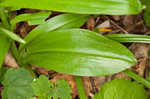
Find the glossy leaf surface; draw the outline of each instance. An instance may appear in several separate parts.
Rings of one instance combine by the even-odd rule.
[[[105,35],[105,37],[107,37],[113,40],[117,40],[116,41],[124,43],[125,42],[132,42],[145,43],[150,43],[150,36],[144,35],[128,34],[108,34],[110,35]]]
[[[36,39],[37,36],[37,39],[39,35],[45,33],[59,29],[74,28],[78,28],[80,27],[88,20],[89,16],[87,15],[69,14],[61,14],[63,15],[59,15],[52,18],[46,21],[48,22],[45,23],[40,25],[34,29],[25,37],[25,41],[28,43],[32,42],[33,39]],[[22,44],[20,47],[20,50],[23,46]]]
[[[26,56],[23,56],[23,59],[20,59],[25,62],[23,63],[28,63],[54,70],[58,72],[59,72],[76,75],[85,76],[95,76],[106,75],[116,73],[128,68],[136,63],[136,60],[132,53],[126,48],[122,45],[115,41],[111,40],[108,39],[103,36],[91,31],[79,29],[65,29],[67,30],[62,30],[51,32],[46,33],[39,36],[38,39],[35,39],[26,46],[27,51]]]
[[[24,43],[25,45],[25,41],[20,37],[14,33],[4,28],[0,27],[0,32],[4,34],[10,38],[17,41],[21,43]]]
[[[142,6],[139,0],[62,0],[64,1],[60,0],[31,0],[5,0],[1,5],[1,6],[5,6],[21,8],[29,8],[45,10],[50,10],[64,12],[78,13],[83,14],[107,14],[111,15],[116,14],[114,15],[131,14],[135,14],[139,13],[142,9]]]
[[[34,13],[22,14],[17,16],[13,19],[11,20],[11,24],[15,24],[19,22],[26,21],[30,24],[28,25],[33,25],[44,24],[45,23],[45,19],[49,17],[48,16],[52,13],[50,12],[36,12],[38,13]]]

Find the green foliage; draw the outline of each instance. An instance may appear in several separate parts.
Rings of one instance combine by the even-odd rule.
[[[121,80],[116,79],[115,80],[105,83],[104,85],[99,92],[95,95],[93,99],[148,99],[148,94],[145,90],[143,86],[138,84],[139,83],[128,81],[130,80],[120,79]]]
[[[30,13],[26,14],[22,14],[17,16],[13,19],[11,20],[11,24],[14,25],[19,22],[26,21],[30,24],[28,25],[33,25],[44,24],[45,23],[45,19],[49,17],[48,16],[52,13],[50,12],[38,12],[36,13],[32,13],[28,14]]]
[[[0,27],[0,32],[6,35],[12,39],[24,44],[25,44],[25,41],[17,35],[14,33],[4,28]]]
[[[57,98],[64,99],[72,99],[71,96],[71,92],[70,85],[64,80],[59,80],[55,83],[54,84],[53,88],[51,85],[52,89],[51,87],[52,93],[52,95],[53,99],[59,99]]]
[[[10,39],[5,35],[4,31],[1,31],[0,29],[0,68],[1,68],[5,55],[7,52],[9,48],[10,44]],[[1,18],[0,28],[3,27],[8,28],[9,27],[8,24],[7,17],[4,12],[4,8],[0,7],[0,20]]]
[[[142,6],[139,0],[62,0],[64,1],[58,0],[37,0],[39,1],[35,0],[7,0],[3,2],[2,1],[1,6],[5,6],[21,8],[30,8],[34,9],[49,10],[64,12],[78,13],[83,14],[104,14],[115,15],[132,14],[136,14],[142,11]]]
[[[86,99],[87,98],[85,93],[82,81],[82,77],[80,76],[76,76],[74,77],[76,84],[76,86],[78,91],[78,95],[80,98],[81,99]]]
[[[139,75],[138,75],[130,70],[128,69],[127,69],[124,71],[123,72],[133,79],[137,81],[137,82],[142,84],[147,87],[150,88],[150,82],[148,81],[144,78]]]
[[[26,45],[27,52],[25,57],[24,55],[21,59],[23,63],[28,63],[43,67],[49,69],[56,70],[54,71],[70,74],[84,76],[95,76],[106,75],[116,73],[128,68],[136,63],[136,60],[132,53],[126,48],[122,45],[117,42],[108,39],[103,36],[91,31],[80,29],[68,29],[64,30],[60,30],[52,32],[44,33],[37,38],[39,39],[34,39],[33,41]]]
[[[144,20],[146,25],[150,27],[150,7],[147,7],[147,8],[144,14]],[[149,6],[150,6],[150,5],[149,4]]]
[[[1,67],[0,70],[0,82],[2,82],[4,80],[4,76],[8,69],[7,67]]]
[[[150,82],[150,72],[148,72],[148,74],[146,78],[146,80]]]
[[[142,4],[146,6],[146,10],[143,17],[146,25],[150,27],[150,0],[141,0]]]
[[[147,8],[150,4],[150,0],[140,0],[142,4],[146,6]]]
[[[6,74],[4,76],[4,81],[3,79],[2,83],[4,86],[4,90],[2,92],[2,98],[5,99],[28,99],[34,96],[34,94],[31,86],[30,85],[30,84],[33,80],[33,75],[27,70],[23,68],[18,68],[20,69],[11,69],[7,70]]]
[[[36,96],[38,96],[38,99],[50,99],[51,93],[50,89],[52,85],[53,87],[53,85],[48,79],[48,78],[42,75],[40,77],[32,82],[31,85]]]
[[[39,26],[31,31],[25,38],[26,42],[29,43],[33,41],[33,39],[39,38],[37,37],[48,32],[53,31],[57,29],[61,29],[72,28],[78,28],[82,26],[88,19],[89,16],[87,15],[69,14],[62,14],[60,15],[59,15],[49,19],[50,20],[46,20],[48,21],[44,24],[39,25]],[[25,46],[27,45],[22,45],[21,44],[20,49],[24,46]]]
[[[149,36],[116,34],[112,35],[103,36],[87,30],[79,29],[69,29],[72,28],[79,28],[88,20],[89,16],[88,14],[102,14],[113,15],[136,14],[140,12],[144,8],[138,0],[62,0],[64,1],[58,0],[15,0],[1,0],[0,9],[0,15],[2,27],[0,27],[0,66],[8,49],[10,44],[10,38],[24,44],[20,45],[19,52],[13,41],[11,46],[12,53],[21,65],[26,65],[31,64],[39,66],[59,72],[76,75],[83,76],[96,76],[107,75],[117,73],[126,69],[135,64],[136,62],[135,56],[125,47],[116,41],[123,42],[136,42],[149,43]],[[51,83],[48,78],[43,75],[36,79],[34,79],[32,73],[27,70],[22,68],[18,69],[3,69],[2,67],[0,76],[4,87],[2,94],[2,99],[29,99],[32,97],[38,96],[38,99],[71,99],[71,92],[69,84],[64,80],[57,81],[56,83]],[[137,99],[147,99],[148,96],[142,85],[139,85],[135,82],[133,82],[122,79],[123,80],[114,80],[111,82],[105,84],[100,93],[95,95],[94,99]],[[46,21],[45,20],[51,12],[43,12],[27,14],[23,14],[16,17],[10,21],[8,16],[10,12],[15,8],[27,8],[45,10],[49,10],[62,12],[75,13],[79,14],[63,14],[53,17]],[[12,32],[10,31],[11,25],[13,26],[17,23],[22,21],[27,21],[31,25],[35,25],[40,24],[27,35],[24,40]],[[145,21],[149,26],[149,11],[144,16]],[[79,87],[79,92],[84,94],[83,89],[80,85],[81,80],[80,78],[77,84]],[[150,86],[150,83],[144,79],[137,79],[140,81],[145,81],[143,84]],[[6,11],[2,6],[10,7],[12,8]],[[84,95],[80,94],[81,98],[85,99]],[[134,73],[133,78],[138,78]]]
[[[7,53],[8,50],[10,45],[10,39],[5,35],[1,33],[0,34],[0,68],[2,64],[6,53]]]
[[[60,80],[55,83],[51,83],[46,76],[41,75],[40,77],[31,83],[31,85],[33,89],[36,96],[38,96],[38,99],[51,99],[53,96],[53,99],[71,99],[71,95],[70,97],[71,92],[69,84],[64,80]]]
[[[104,36],[107,37],[110,39],[120,42],[133,42],[146,43],[150,43],[150,36],[144,35],[128,34],[109,34]]]

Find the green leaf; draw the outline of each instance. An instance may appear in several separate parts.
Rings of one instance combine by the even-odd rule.
[[[83,84],[82,77],[80,76],[74,76],[75,81],[78,93],[79,98],[82,99],[87,99],[87,96],[86,96]]]
[[[0,68],[2,64],[6,53],[7,53],[8,50],[10,45],[10,39],[5,35],[0,33]]]
[[[49,69],[56,70],[54,71],[70,74],[82,76],[95,76],[106,75],[115,73],[119,72],[128,68],[136,63],[136,60],[133,54],[126,48],[122,45],[117,42],[108,39],[103,36],[91,31],[80,29],[67,29],[65,30],[60,30],[52,32],[45,33],[39,36],[38,39],[35,39],[29,44],[25,47],[27,50],[26,56],[23,56],[21,60],[22,60],[23,63],[28,63],[43,67]]]
[[[146,80],[150,82],[150,72],[148,72],[148,74],[146,78]]]
[[[40,77],[32,82],[31,85],[36,96],[38,96],[38,99],[50,99],[50,96],[51,92],[50,89],[52,85],[53,87],[53,84],[49,81],[47,77],[43,75],[40,76]]]
[[[109,34],[104,36],[106,37],[113,40],[120,42],[124,42],[122,43],[127,42],[132,42],[145,43],[150,43],[150,36],[144,35],[128,34]]]
[[[148,81],[144,78],[139,75],[138,75],[132,71],[128,69],[127,69],[124,71],[123,72],[133,79],[137,81],[137,82],[142,84],[148,88],[150,88],[150,82]]]
[[[64,12],[68,12],[82,14],[104,14],[115,15],[132,14],[137,14],[142,11],[142,6],[139,0],[62,0],[64,1],[58,0],[53,1],[51,0],[31,0],[7,0],[2,3],[1,2],[1,6],[5,6],[21,8],[30,8],[34,9],[49,10]]]
[[[28,25],[33,25],[44,24],[45,23],[45,19],[49,17],[48,16],[52,13],[50,12],[38,12],[36,13],[32,13],[28,14],[30,13],[26,14],[22,14],[17,16],[13,19],[11,20],[11,24],[15,24],[22,21],[26,21],[30,24]]]
[[[54,98],[52,99],[60,99],[58,98],[63,99],[72,99],[71,94],[71,89],[69,84],[64,80],[58,80],[55,84],[54,82],[53,90],[52,94],[53,93],[52,97]]]
[[[145,24],[150,27],[150,7],[147,7],[146,11],[145,12],[143,17],[144,19]],[[149,4],[149,6],[150,6],[150,5]]]
[[[147,8],[150,4],[150,0],[140,0],[142,4],[147,6]]]
[[[6,35],[12,39],[24,44],[25,44],[25,41],[14,33],[4,28],[0,27],[1,34],[2,33]]]
[[[59,15],[49,19],[50,20],[46,20],[48,21],[44,24],[39,25],[39,26],[31,31],[25,38],[26,44],[32,42],[32,40],[38,38],[39,35],[45,33],[56,30],[57,29],[61,29],[72,28],[76,28],[80,27],[88,20],[89,16],[87,15],[70,14],[62,14],[60,15]],[[27,45],[22,45],[21,44],[20,49],[24,46],[25,46]]]
[[[69,84],[64,80],[57,81],[57,82],[53,84],[53,83],[50,82],[46,76],[42,75],[40,77],[31,83],[31,85],[33,89],[36,96],[38,96],[38,99],[51,99],[53,96],[53,99],[71,99],[71,95],[70,97],[71,92]]]
[[[4,76],[8,69],[7,67],[4,67],[0,68],[0,82],[2,82],[4,78]]]
[[[33,75],[27,70],[23,68],[15,69],[14,68],[12,69],[7,70],[6,74],[4,76],[4,81],[3,79],[2,83],[4,86],[4,90],[2,92],[2,98],[5,99],[28,99],[34,96],[33,91],[30,85],[30,84],[33,80]]]
[[[150,0],[141,0],[141,3],[146,6],[146,11],[145,11],[143,16],[145,24],[149,27],[150,27],[150,6],[149,8],[150,4]]]
[[[93,99],[148,99],[148,94],[142,85],[137,84],[139,83],[128,81],[130,80],[120,79],[121,80],[116,79],[115,80],[105,83],[104,85],[98,93],[96,94],[95,95]]]

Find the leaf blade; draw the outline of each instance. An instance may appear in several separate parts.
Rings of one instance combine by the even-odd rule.
[[[142,6],[139,0],[81,0],[62,0],[64,1],[57,0],[53,1],[49,0],[39,0],[38,2],[35,0],[29,1],[31,0],[7,0],[2,3],[1,6],[7,6],[21,8],[29,8],[45,10],[49,10],[65,12],[75,13],[82,14],[105,14],[116,15],[131,14],[135,14],[139,13],[142,9]],[[36,1],[36,6],[35,4]],[[27,3],[24,3],[25,2]]]
[[[32,13],[28,14],[30,13],[26,14],[22,14],[17,16],[13,19],[12,19],[10,23],[13,24],[15,24],[22,21],[26,21],[30,24],[28,25],[35,25],[42,24],[46,23],[44,22],[47,17],[52,13],[50,12],[38,12],[36,13]]]
[[[10,45],[10,40],[6,35],[2,34],[0,36],[0,68],[2,64],[6,53],[7,53],[8,50]]]
[[[32,40],[39,36],[41,34],[45,33],[59,29],[73,28],[77,28],[82,26],[88,19],[89,15],[85,15],[71,14],[61,14],[63,15],[59,15],[48,20],[47,21],[46,23],[40,25],[31,31],[25,38],[26,44],[24,45],[20,45],[20,49],[19,47],[20,50],[24,47],[29,43],[33,41]],[[81,21],[78,21],[79,20]],[[76,24],[77,23],[79,24]]]
[[[29,71],[23,68],[15,69],[16,68],[11,68],[10,70],[9,68],[4,76],[4,78],[2,82],[2,83],[5,87],[3,91],[2,90],[2,95],[3,99],[28,99],[33,97],[34,96],[33,91],[30,85],[30,84],[33,80],[34,77],[33,76]]]
[[[26,43],[24,40],[12,32],[4,28],[0,27],[0,31],[4,34],[11,38],[12,39],[24,44]]]
[[[128,43],[132,42],[145,43],[150,43],[150,36],[146,35],[142,35],[130,34],[108,34],[110,35],[105,35],[105,37],[107,37],[113,40],[115,40],[119,42],[126,43],[127,43],[130,42]]]
[[[136,60],[132,53],[126,48],[120,44],[114,41],[108,39],[94,32],[89,31],[80,29],[68,29],[64,30],[60,30],[52,32],[50,32],[40,36],[38,39],[36,39],[25,47],[28,49],[27,56],[23,59],[25,64],[27,62],[29,63],[46,68],[54,70],[58,72],[82,76],[95,76],[112,74],[118,72],[119,72],[127,68],[136,63]],[[38,41],[42,41],[41,43]]]
[[[95,99],[148,99],[148,94],[142,85],[140,85],[136,82],[132,82],[128,80],[123,79],[117,80],[119,79],[115,79],[111,81],[104,84],[104,86],[102,86],[101,90],[92,98]]]

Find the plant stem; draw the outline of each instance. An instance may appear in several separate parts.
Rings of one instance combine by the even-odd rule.
[[[18,56],[19,56],[17,47],[16,46],[14,41],[12,41],[11,44],[10,48],[12,55],[13,57],[14,55],[15,60],[18,61]]]
[[[11,29],[11,25],[9,23],[10,20],[8,19],[10,19],[8,15],[9,12],[10,14],[9,10],[8,12],[5,12],[5,8],[4,7],[0,7],[0,17],[3,25],[5,26],[3,27],[9,30],[14,31],[12,30]],[[15,44],[15,41],[14,41],[10,39],[11,40],[10,44],[11,42],[10,50],[12,54],[15,58],[15,60],[18,60],[18,53],[17,48]]]
[[[80,99],[87,99],[85,93],[83,86],[82,79],[80,76],[75,76],[76,85],[78,90],[78,92]]]
[[[140,76],[128,69],[123,72],[125,73],[130,77],[137,81],[137,82],[141,83],[147,87],[150,88],[150,82],[145,79],[144,78]]]

